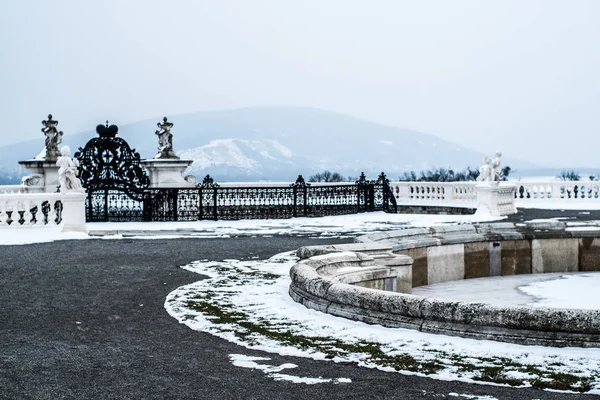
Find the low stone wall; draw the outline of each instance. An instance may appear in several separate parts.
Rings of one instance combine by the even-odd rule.
[[[587,223],[550,222],[521,224],[504,223],[409,229],[391,232],[375,233],[358,238],[359,243],[352,245],[304,247],[298,250],[299,258],[305,258],[291,269],[290,295],[296,301],[310,308],[348,318],[386,326],[416,329],[427,332],[529,344],[593,347],[600,347],[600,311],[519,307],[501,307],[485,304],[426,298],[408,294],[414,287],[428,284],[469,278],[527,273],[590,271],[600,271],[600,221]],[[374,286],[362,287],[360,279],[367,279],[354,271],[355,280],[351,281],[338,278],[340,272],[360,270],[365,262],[374,264],[381,253],[403,256],[402,273],[397,274],[396,292],[379,290],[373,290]],[[410,275],[412,285],[405,282]]]

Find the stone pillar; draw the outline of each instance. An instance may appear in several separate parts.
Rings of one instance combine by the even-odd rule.
[[[193,186],[193,183],[187,181],[184,177],[184,172],[193,162],[193,160],[169,159],[147,159],[140,162],[148,172],[151,188],[165,188],[188,187]]]
[[[490,215],[495,216],[500,216],[511,215],[517,213],[515,202],[516,185],[505,183],[501,183],[497,181],[487,181],[476,184],[477,204],[477,212],[489,212]]]
[[[29,182],[32,182],[29,185],[25,182],[28,192],[38,192],[53,193],[57,192],[57,186],[59,185],[58,172],[59,167],[56,165],[56,161],[49,161],[42,159],[31,159],[33,160],[19,161],[19,164],[26,168],[31,175]]]
[[[63,225],[62,232],[87,232],[85,214],[85,206],[86,194],[78,192],[66,192],[61,197],[61,201],[63,205],[62,216],[62,221]]]

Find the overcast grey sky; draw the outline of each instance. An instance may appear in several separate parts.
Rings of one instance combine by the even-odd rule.
[[[329,109],[381,123],[426,132],[487,153],[502,149],[505,154],[545,164],[599,166],[600,126],[600,0],[399,1],[303,0],[226,0],[204,1],[125,0],[97,1],[59,0],[3,0],[0,16],[0,145],[42,136],[40,122],[51,111],[67,134],[89,129],[106,118],[117,124],[179,113],[259,105],[298,105]]]

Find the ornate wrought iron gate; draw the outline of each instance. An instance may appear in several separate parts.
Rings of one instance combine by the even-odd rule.
[[[144,191],[149,185],[149,179],[147,173],[140,163],[140,155],[121,138],[116,137],[119,128],[115,125],[109,125],[107,121],[106,125],[99,125],[95,128],[99,137],[91,139],[84,147],[79,149],[74,155],[79,161],[79,178],[87,192],[86,211],[86,221],[142,221],[144,210],[142,204],[144,197]]]
[[[367,180],[363,173],[355,183],[312,185],[299,176],[296,182],[288,186],[256,187],[220,187],[208,174],[200,185],[186,188],[149,188],[149,177],[140,162],[140,155],[121,138],[117,138],[118,127],[107,123],[96,128],[99,137],[92,139],[74,155],[80,161],[79,174],[83,187],[87,189],[86,221],[190,221],[206,219],[216,219],[235,220],[240,219],[308,217],[349,214],[373,211],[396,212],[395,200],[386,177],[383,173],[375,181]]]

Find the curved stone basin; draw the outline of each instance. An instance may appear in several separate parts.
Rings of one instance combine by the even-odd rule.
[[[570,223],[552,221],[521,224],[504,223],[412,229],[370,234],[358,238],[356,245],[324,246],[312,246],[299,249],[297,254],[305,260],[295,265],[290,272],[292,279],[290,294],[294,299],[308,307],[340,316],[393,327],[402,327],[437,333],[520,343],[556,346],[600,346],[600,311],[592,310],[507,306],[447,299],[427,298],[410,294],[413,288],[435,283],[448,282],[482,277],[600,270],[600,222]]]

